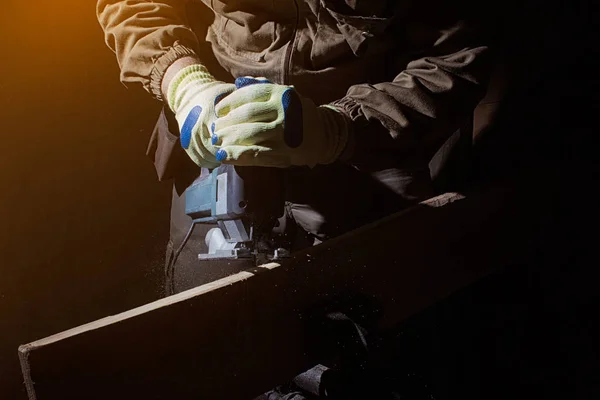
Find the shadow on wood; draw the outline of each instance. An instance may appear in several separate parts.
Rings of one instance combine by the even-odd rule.
[[[384,332],[398,326],[403,320],[499,267],[507,265],[527,252],[527,240],[535,234],[540,213],[535,202],[525,201],[516,187],[489,190],[467,196],[446,194],[300,253],[279,264],[268,264],[146,305],[115,316],[111,316],[20,347],[19,354],[30,399],[182,399],[205,398],[248,399],[335,355],[333,350],[322,345],[316,321],[323,312],[335,306],[360,301],[369,303],[370,314],[353,316],[373,332]]]

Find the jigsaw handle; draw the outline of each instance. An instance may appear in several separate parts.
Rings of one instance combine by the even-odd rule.
[[[203,170],[203,174],[195,180],[185,193],[185,202],[186,214],[190,216],[196,223],[214,223],[227,220],[238,219],[245,215],[247,202],[245,198],[244,181],[237,172],[234,166],[223,164],[209,173],[207,170]]]

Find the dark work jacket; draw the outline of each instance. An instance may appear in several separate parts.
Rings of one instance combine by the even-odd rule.
[[[434,155],[457,129],[469,122],[475,107],[484,95],[489,73],[489,23],[476,6],[467,1],[377,0],[216,0],[199,2],[176,0],[144,1],[98,0],[97,13],[108,44],[116,53],[123,83],[139,83],[159,100],[161,80],[168,66],[177,59],[186,56],[198,57],[217,77],[226,80],[245,75],[262,76],[278,83],[294,85],[301,94],[309,97],[319,104],[330,103],[345,111],[353,121],[354,152],[347,163],[372,169],[392,167],[410,169],[427,167]],[[176,135],[161,137],[154,134],[150,148],[161,179],[177,177],[190,169],[177,144],[176,128],[171,130]]]

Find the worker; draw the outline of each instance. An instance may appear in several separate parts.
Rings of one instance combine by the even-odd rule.
[[[192,222],[184,211],[183,192],[204,169],[224,164],[281,168],[285,171],[286,208],[281,226],[314,244],[363,225],[437,194],[429,162],[442,149],[450,150],[451,138],[468,126],[475,107],[484,94],[490,68],[489,43],[473,5],[465,2],[368,0],[205,0],[201,1],[165,0],[148,1],[98,0],[97,15],[109,47],[116,53],[123,84],[138,84],[165,106],[152,136],[150,148],[160,179],[174,179],[171,219],[171,235],[167,252],[167,264],[171,263]],[[167,293],[178,292],[232,272],[231,267],[197,268],[197,256],[203,245],[203,232],[197,232],[178,254],[177,262],[169,268]]]

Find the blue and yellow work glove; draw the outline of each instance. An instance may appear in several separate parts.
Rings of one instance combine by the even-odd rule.
[[[167,95],[168,105],[174,113],[180,129],[180,141],[182,146],[193,161],[201,167],[212,168],[219,166],[216,156],[218,150],[213,144],[211,138],[211,126],[215,119],[215,104],[221,99],[236,89],[235,85],[217,81],[202,64],[195,64],[183,68],[175,75],[169,84]]]
[[[299,95],[292,86],[274,84],[263,78],[244,77],[236,79],[235,83],[237,90],[222,99],[215,107],[217,118],[212,130],[212,144],[217,147],[216,160],[225,163],[243,166],[287,167],[292,166],[313,166],[317,164],[326,164],[334,162],[344,150],[349,137],[347,117],[335,108],[328,106],[317,106],[310,100]]]

